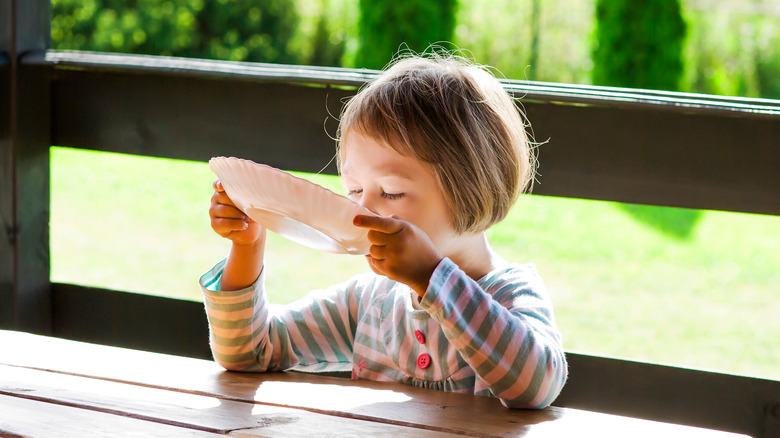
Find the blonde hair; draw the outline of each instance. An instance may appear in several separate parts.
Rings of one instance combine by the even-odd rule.
[[[459,233],[481,232],[504,218],[520,194],[532,185],[535,161],[520,111],[495,76],[484,68],[456,55],[436,53],[425,56],[413,55],[398,59],[376,79],[366,86],[347,103],[341,115],[338,136],[340,144],[350,131],[355,131],[393,149],[400,154],[415,157],[431,166],[450,210],[453,227]],[[339,169],[344,158],[344,148],[338,147]]]

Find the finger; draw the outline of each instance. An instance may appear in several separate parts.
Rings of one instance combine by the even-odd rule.
[[[216,218],[211,221],[212,229],[219,235],[224,237],[235,231],[242,231],[247,229],[248,225],[246,221],[239,219]]]
[[[215,192],[212,196],[212,203],[215,204],[220,204],[232,206],[236,206],[235,205],[228,195],[223,191],[224,192]]]
[[[367,260],[370,268],[375,274],[383,276],[386,276],[382,269],[380,269],[378,265],[378,261],[374,259],[369,255],[366,255]]]
[[[210,215],[215,218],[226,218],[239,219],[247,221],[248,217],[239,209],[233,206],[224,204],[214,204],[210,209]]]
[[[396,217],[387,217],[363,215],[356,215],[353,219],[353,224],[359,227],[379,231],[386,234],[393,234],[401,231],[404,227],[404,221]]]
[[[375,245],[371,245],[369,248],[369,254],[373,260],[378,261],[383,261],[386,257],[387,250],[386,252],[385,248],[387,247]]]
[[[224,192],[225,190],[222,183],[219,179],[215,179],[213,182],[213,189],[217,192]]]
[[[370,229],[367,234],[367,238],[369,242],[373,245],[378,246],[385,246],[393,239],[392,235],[383,232]]]

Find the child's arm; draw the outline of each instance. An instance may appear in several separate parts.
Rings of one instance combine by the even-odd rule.
[[[242,289],[254,283],[259,276],[263,266],[264,250],[266,235],[266,230],[238,209],[226,193],[220,181],[216,179],[213,184],[214,192],[211,199],[211,205],[209,211],[212,229],[219,235],[232,241],[231,249],[224,267],[219,286],[220,290],[227,291]]]
[[[355,318],[357,302],[351,288],[332,288],[320,299],[308,298],[288,307],[274,309],[267,301],[263,285],[263,265],[266,230],[238,209],[227,195],[221,183],[216,179],[209,212],[213,231],[233,242],[227,258],[201,277],[200,282],[209,323],[211,347],[216,361],[228,370],[259,371],[284,369],[299,365],[326,366],[330,363],[351,363],[352,328],[348,326]],[[311,341],[328,346],[327,348],[312,348]],[[311,315],[323,315],[319,319]]]
[[[566,380],[568,371],[560,334],[554,323],[552,308],[540,278],[532,267],[513,269],[482,281],[489,293],[446,258],[437,268],[430,280],[430,285],[421,302],[421,306],[440,324],[446,336],[478,375],[478,386],[486,387],[509,408],[542,408],[551,404],[560,392]]]
[[[264,286],[264,273],[249,287],[235,291],[215,290],[223,273],[224,261],[219,263],[201,277],[200,282],[209,323],[212,352],[217,363],[227,369],[237,371],[276,371],[294,367],[317,371],[343,371],[351,369],[353,336],[362,286],[354,281],[312,293],[305,298],[285,306],[273,306],[268,303]]]
[[[422,231],[406,221],[380,217],[355,216],[354,224],[370,229],[368,237],[372,244],[368,258],[370,266],[376,273],[407,284],[422,298],[421,304],[441,325],[445,335],[477,374],[478,381],[476,390],[487,388],[508,407],[525,408],[540,408],[549,405],[559,393],[567,377],[567,366],[559,333],[553,321],[552,309],[541,281],[536,274],[516,277],[508,276],[493,295],[487,293],[452,261],[441,257]]]

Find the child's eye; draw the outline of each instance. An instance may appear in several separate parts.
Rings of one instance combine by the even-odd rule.
[[[399,199],[405,196],[405,194],[403,193],[394,193],[396,194],[391,193],[387,193],[383,192],[382,197],[386,199],[393,200]]]
[[[364,190],[360,189],[352,189],[354,190],[349,190],[347,196],[349,197],[360,194]]]

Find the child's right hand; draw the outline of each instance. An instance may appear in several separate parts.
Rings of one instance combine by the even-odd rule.
[[[217,178],[213,183],[214,192],[211,198],[211,202],[209,213],[212,229],[221,236],[230,240],[236,245],[251,245],[256,243],[260,239],[263,234],[264,228],[241,211],[232,201],[226,193],[220,181]]]

